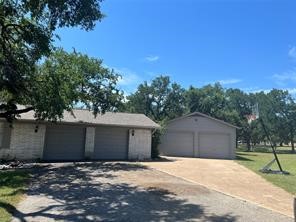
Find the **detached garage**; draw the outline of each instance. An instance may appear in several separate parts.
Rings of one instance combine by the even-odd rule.
[[[119,113],[107,113],[94,117],[91,111],[75,109],[72,113],[65,112],[61,121],[57,123],[43,121],[36,122],[34,118],[34,112],[30,112],[22,114],[21,118],[15,121],[12,128],[8,126],[8,123],[0,119],[0,158],[7,159],[40,159],[48,161],[78,161],[87,159],[98,160],[118,160],[147,159],[151,158],[151,138],[152,132],[160,126],[154,122],[143,114]]]
[[[190,157],[212,158],[227,159],[235,159],[236,135],[236,131],[237,127],[233,125],[198,112],[195,112],[170,121],[167,126],[164,134],[161,139],[161,143],[159,147],[160,153],[163,155],[171,156]]]

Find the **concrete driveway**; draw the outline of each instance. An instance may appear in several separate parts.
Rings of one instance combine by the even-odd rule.
[[[36,221],[40,222],[51,221],[164,221],[202,221],[213,222],[252,221],[267,222],[277,221],[281,222],[294,221],[290,218],[242,200],[228,196],[174,176],[134,163],[108,162],[99,162],[95,163],[74,163],[44,165],[33,172],[33,179],[25,198],[15,210],[13,222],[20,221]],[[12,206],[2,204],[0,206],[10,210]]]
[[[226,194],[252,202],[269,209],[279,212],[288,216],[293,217],[293,196],[289,193],[265,180],[257,174],[244,167],[232,160],[205,159],[195,158],[179,158],[165,157],[163,161],[142,163],[145,165],[166,173],[182,178],[186,180]]]

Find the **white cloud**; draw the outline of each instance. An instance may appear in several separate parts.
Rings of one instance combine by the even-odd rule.
[[[292,81],[292,82],[296,82],[296,70],[295,68],[291,70],[280,74],[275,74],[271,77],[274,79],[275,83],[282,86],[287,84],[288,83]]]
[[[115,72],[121,75],[121,76],[118,82],[119,85],[126,86],[137,83],[142,79],[134,72],[126,68],[113,68]]]
[[[258,88],[259,89],[255,89],[248,92],[251,93],[257,93],[264,92],[265,94],[270,92],[272,89],[268,89]]]
[[[119,86],[119,89],[123,90],[125,95],[127,95],[136,91],[138,85],[144,81],[141,77],[140,75],[133,71],[128,68],[124,67],[119,68],[117,67],[111,67],[105,64],[103,64],[104,67],[114,70],[114,72],[120,75],[117,85]]]
[[[243,81],[240,79],[225,79],[223,80],[217,80],[213,81],[201,82],[200,80],[199,84],[204,85],[208,85],[208,84],[212,85],[216,83],[220,83],[222,85],[226,85],[235,84]]]
[[[261,91],[263,90],[256,86],[254,87],[250,87],[240,88],[241,90],[247,93],[254,93],[260,91]]]
[[[268,93],[273,89],[271,88],[267,88],[267,89],[256,87],[251,87],[247,88],[244,88],[240,89],[247,93],[258,93],[263,91],[264,93]],[[291,95],[296,96],[296,88],[280,88],[281,90],[288,91]]]
[[[291,46],[288,52],[288,56],[292,58],[292,59],[296,59],[296,46],[292,46],[292,48]]]
[[[223,85],[235,84],[243,81],[240,79],[225,79],[223,80],[219,80],[218,82]]]
[[[287,90],[290,94],[295,95],[296,95],[296,88],[288,88],[283,90]]]
[[[125,95],[127,95],[136,91],[137,87],[143,80],[137,73],[127,68],[123,68],[109,67],[112,69],[117,73],[121,75],[121,76],[118,81],[118,85],[120,89],[124,91]]]
[[[146,71],[145,73],[147,76],[155,78],[155,77],[159,76],[159,73],[157,72]]]
[[[160,57],[156,55],[150,55],[146,57],[145,56],[145,60],[149,62],[154,62],[158,61]]]

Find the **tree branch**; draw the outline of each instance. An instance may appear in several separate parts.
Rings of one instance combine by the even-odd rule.
[[[0,113],[0,118],[3,118],[10,119],[12,116],[24,113],[34,110],[34,107],[27,107],[27,108],[15,110],[7,110],[6,112]]]

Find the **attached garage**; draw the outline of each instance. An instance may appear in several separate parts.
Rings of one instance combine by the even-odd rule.
[[[69,161],[92,160],[142,160],[151,158],[151,141],[153,131],[160,126],[143,114],[112,112],[107,112],[103,114],[94,116],[91,110],[80,109],[75,109],[71,112],[64,112],[61,120],[55,123],[44,121],[35,121],[35,113],[32,111],[22,114],[19,120],[13,124],[13,128],[6,127],[5,120],[0,119],[0,149],[0,158],[7,159],[21,159],[25,160],[42,159],[48,161]]]
[[[228,123],[198,112],[195,112],[170,121],[167,126],[164,134],[163,134],[159,148],[161,154],[169,156],[191,157],[210,158],[231,159],[235,158],[236,136],[236,131],[237,127]]]
[[[128,159],[128,136],[129,138],[128,128],[118,127],[96,127],[95,132],[95,140],[94,155],[94,159],[111,160],[124,160]]]
[[[62,125],[47,125],[46,129],[45,140],[45,144],[43,152],[43,160],[83,160],[84,158],[85,131],[85,127],[80,126],[66,125]]]

